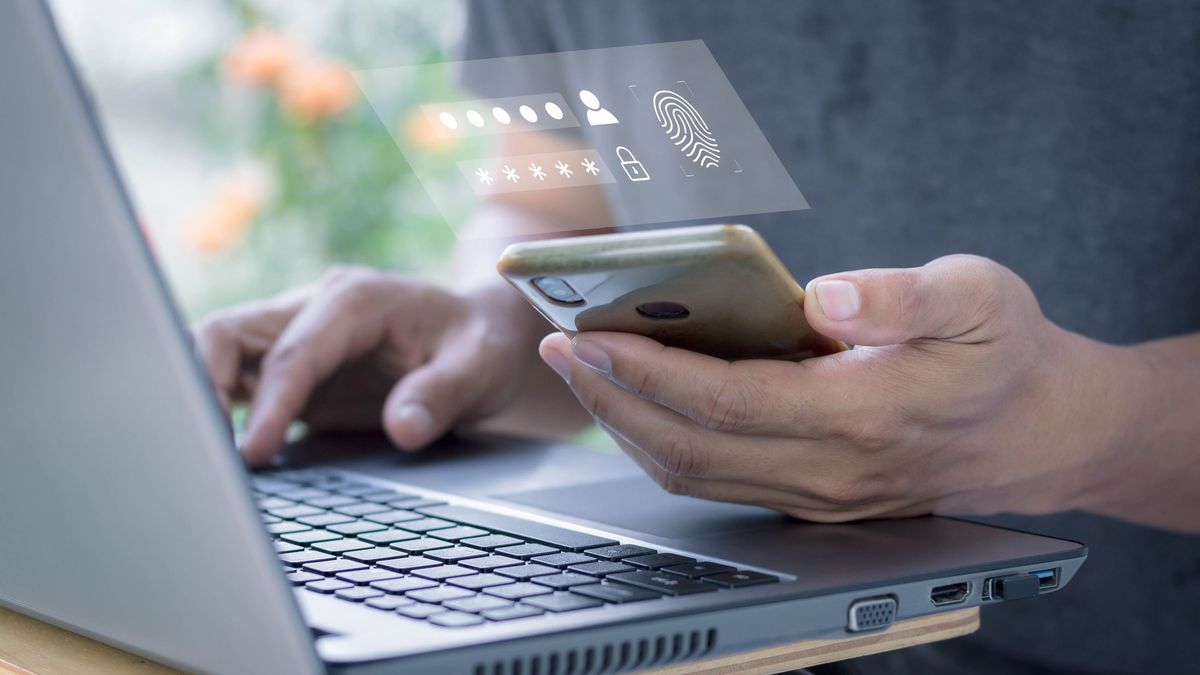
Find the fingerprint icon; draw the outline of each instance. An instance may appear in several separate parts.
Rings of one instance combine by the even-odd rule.
[[[660,90],[654,95],[653,103],[657,120],[673,143],[693,162],[705,168],[719,167],[720,151],[716,138],[699,112],[686,98],[675,92],[667,90]]]

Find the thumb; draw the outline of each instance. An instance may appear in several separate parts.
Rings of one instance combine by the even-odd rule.
[[[923,338],[963,341],[979,341],[994,337],[996,315],[1008,304],[1019,302],[1022,295],[1033,295],[1018,277],[1006,268],[988,259],[970,255],[953,255],[937,259],[921,267],[902,269],[872,269],[833,274],[815,279],[806,286],[805,309],[806,317],[815,330],[829,337],[858,345],[883,346]]]
[[[385,403],[383,413],[383,427],[390,440],[402,449],[412,451],[420,449],[442,436],[469,408],[473,408],[486,384],[480,380],[486,379],[485,369],[478,366],[477,360],[456,351],[443,349],[429,362],[409,372],[394,386]]]

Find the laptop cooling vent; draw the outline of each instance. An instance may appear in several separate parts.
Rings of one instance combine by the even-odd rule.
[[[718,631],[711,629],[675,633],[549,652],[475,665],[474,675],[601,675],[630,671],[679,662],[704,656],[715,647]]]

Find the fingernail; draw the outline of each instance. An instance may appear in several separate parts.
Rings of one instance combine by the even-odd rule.
[[[814,289],[819,306],[823,314],[828,318],[835,321],[843,321],[853,318],[859,313],[861,306],[860,298],[856,287],[853,283],[843,280],[824,280],[816,283]]]
[[[606,375],[611,374],[612,366],[610,357],[601,349],[587,340],[576,339],[572,343],[573,352],[576,358],[583,363],[593,369]]]
[[[569,383],[570,379],[570,365],[565,355],[559,350],[550,347],[541,350],[541,355],[545,363],[551,367],[565,381]]]
[[[406,403],[401,406],[395,415],[395,421],[398,426],[406,430],[408,437],[413,445],[421,445],[430,441],[434,431],[434,421],[428,409],[422,405],[414,403]]]

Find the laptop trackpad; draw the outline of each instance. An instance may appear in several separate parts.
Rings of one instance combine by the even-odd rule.
[[[493,496],[514,503],[655,537],[667,539],[689,539],[724,533],[775,526],[789,520],[775,511],[753,507],[713,502],[669,494],[645,477],[619,479],[555,488],[533,490]]]

